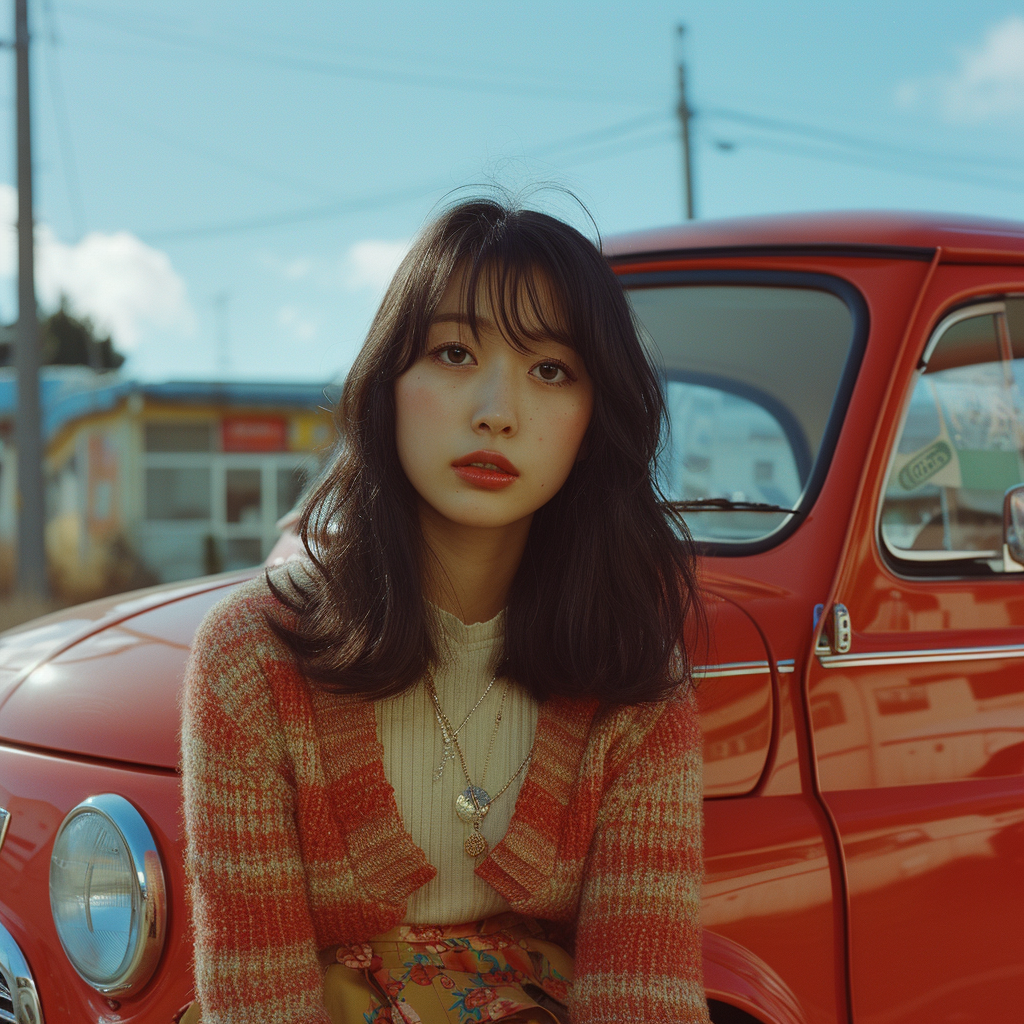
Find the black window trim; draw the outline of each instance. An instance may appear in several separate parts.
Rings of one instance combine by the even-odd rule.
[[[816,459],[795,511],[776,530],[755,541],[736,542],[720,541],[697,541],[697,548],[702,555],[713,556],[738,557],[761,553],[776,546],[794,533],[815,503],[827,476],[865,352],[870,329],[870,318],[867,303],[860,291],[849,281],[833,275],[813,272],[742,269],[721,269],[717,270],[677,270],[619,274],[619,280],[625,290],[684,285],[739,285],[796,288],[828,292],[841,300],[849,310],[853,325],[850,343]]]

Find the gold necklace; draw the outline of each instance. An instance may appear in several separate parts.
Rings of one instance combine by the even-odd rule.
[[[440,782],[448,762],[455,759],[453,740],[466,724],[483,702],[493,687],[497,676],[496,671],[480,698],[465,717],[460,725],[452,731],[450,727],[450,723],[447,718],[442,718],[435,705],[435,716],[441,729],[444,746],[441,759],[433,775],[433,782]]]
[[[466,789],[457,796],[455,803],[457,814],[462,820],[472,824],[472,831],[463,844],[467,855],[475,858],[487,852],[488,844],[480,829],[480,824],[493,802],[502,796],[528,765],[532,756],[532,749],[511,777],[493,797],[483,788],[486,778],[493,747],[502,716],[509,685],[506,681],[486,756],[483,775],[479,787],[472,782],[464,753],[450,724],[441,707],[432,679],[428,674],[428,686],[438,720],[442,728],[442,735],[449,734],[460,761],[467,783]]]

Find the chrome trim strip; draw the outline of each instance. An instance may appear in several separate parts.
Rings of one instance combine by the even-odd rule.
[[[0,971],[10,991],[16,1024],[43,1024],[44,1020],[39,1001],[38,994],[32,973],[20,948],[8,930],[0,923]]]
[[[951,327],[961,321],[975,317],[1005,313],[1005,301],[997,300],[965,306],[949,314],[940,321],[933,331],[926,345],[920,361],[923,367],[926,367],[942,335]]]
[[[997,646],[898,651],[853,653],[844,655],[822,655],[818,658],[824,667],[838,668],[850,666],[879,666],[935,663],[1024,658],[1024,645]]]
[[[766,660],[759,661],[724,663],[700,666],[695,666],[693,672],[694,678],[714,678],[749,675],[765,673],[770,672],[770,663]],[[792,673],[795,669],[795,659],[789,659],[776,662],[777,672],[782,673]]]
[[[725,663],[694,667],[693,674],[695,678],[714,678],[768,673],[770,667],[768,661],[753,661],[746,662]]]
[[[929,550],[915,551],[908,549],[889,549],[898,553],[893,555],[905,561],[937,563],[970,559],[994,559],[1001,556],[1000,551],[987,549],[965,550]]]
[[[11,818],[10,812],[0,806],[0,849],[2,849],[6,834]]]

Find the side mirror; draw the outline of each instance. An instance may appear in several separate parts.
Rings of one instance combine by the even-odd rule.
[[[1004,572],[1024,572],[1024,485],[1018,485],[1006,491],[1003,504],[1003,550]]]

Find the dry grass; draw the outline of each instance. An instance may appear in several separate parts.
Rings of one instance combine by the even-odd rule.
[[[37,598],[14,595],[0,596],[0,631],[6,630],[38,617],[68,606],[69,602],[56,599],[42,600]]]
[[[124,538],[118,535],[95,547],[86,565],[78,564],[77,540],[62,535],[59,522],[51,522],[48,534],[48,574],[51,597],[45,600],[19,595],[16,591],[15,552],[10,544],[0,543],[0,632],[60,609],[110,595],[151,586],[159,582],[138,557]]]

